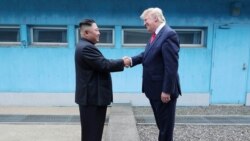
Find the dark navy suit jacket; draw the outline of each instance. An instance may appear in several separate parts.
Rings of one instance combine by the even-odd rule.
[[[144,52],[132,58],[133,66],[137,65],[142,63],[143,67],[143,79],[142,90],[146,95],[149,99],[156,100],[160,100],[161,91],[163,92],[171,94],[171,98],[177,98],[181,92],[178,71],[178,61],[179,57],[178,53],[180,48],[179,45],[179,40],[178,36],[174,30],[167,25],[165,25],[159,32],[156,36],[155,40],[151,43],[148,43],[146,47]]]

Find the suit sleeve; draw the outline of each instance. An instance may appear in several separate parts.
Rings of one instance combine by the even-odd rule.
[[[144,52],[140,53],[139,55],[132,57],[132,66],[131,67],[135,66],[142,63],[143,58],[144,54]]]
[[[178,80],[178,64],[179,54],[178,56],[179,48],[179,41],[176,33],[165,40],[162,47],[162,53],[164,61],[164,73],[163,88],[162,92],[173,94],[175,91],[176,84]]]
[[[106,59],[98,49],[92,46],[87,46],[81,50],[81,55],[86,63],[91,66],[94,70],[102,72],[112,72],[123,71],[124,67],[124,64],[122,59]]]

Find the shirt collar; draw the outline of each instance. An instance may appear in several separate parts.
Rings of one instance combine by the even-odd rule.
[[[164,22],[160,24],[157,28],[155,32],[156,36],[159,32],[163,27],[164,25],[165,27],[165,22]]]

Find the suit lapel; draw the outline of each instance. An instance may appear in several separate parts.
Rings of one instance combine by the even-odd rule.
[[[162,34],[164,30],[165,27],[166,29],[166,26],[164,26],[156,36],[156,37],[152,43],[148,43],[145,50],[144,57],[145,58],[153,47],[156,47],[153,45],[155,45],[157,41],[160,37]]]

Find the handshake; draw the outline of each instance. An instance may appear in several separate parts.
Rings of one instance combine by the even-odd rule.
[[[131,57],[125,56],[121,59],[123,59],[124,65],[126,68],[132,66],[132,61]]]

